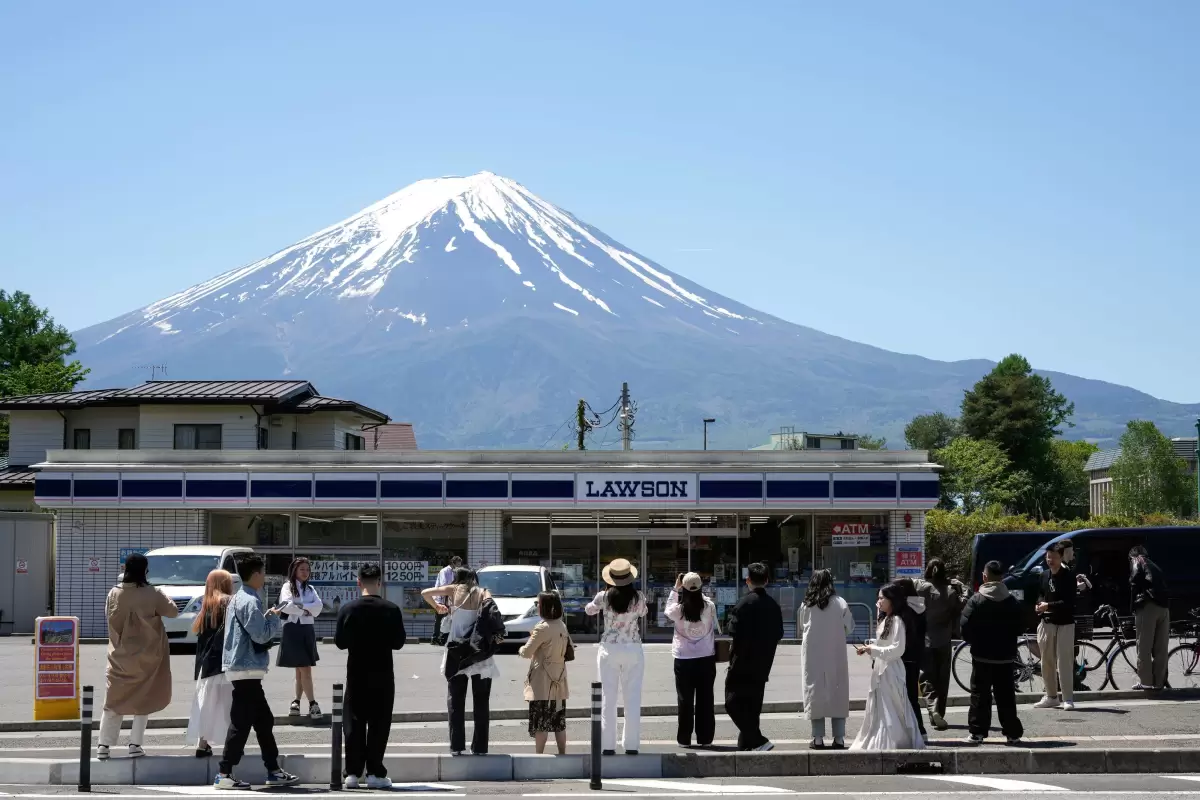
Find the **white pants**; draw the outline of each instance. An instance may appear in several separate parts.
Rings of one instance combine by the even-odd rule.
[[[627,751],[639,749],[640,733],[641,693],[645,664],[643,648],[640,643],[620,644],[602,644],[598,647],[598,672],[602,686],[602,750],[616,750],[617,693],[620,688],[624,708],[623,747]]]
[[[98,744],[112,747],[116,745],[123,720],[123,716],[105,707],[102,713]],[[132,720],[132,727],[129,740],[130,744],[142,745],[148,719],[147,715],[133,715]]]

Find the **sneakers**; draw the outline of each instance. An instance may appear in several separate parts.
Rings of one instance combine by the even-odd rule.
[[[759,752],[766,752],[770,751],[774,749],[774,743],[768,741],[763,744],[753,749]]]
[[[1139,682],[1130,688],[1135,691],[1151,691],[1152,687],[1144,685]]]
[[[1033,705],[1033,708],[1041,709],[1056,708],[1060,707],[1057,699],[1045,695],[1041,700]]]
[[[234,790],[250,790],[251,786],[248,782],[242,781],[236,778],[231,774],[225,774],[217,773],[213,785],[215,789]]]
[[[300,706],[300,701],[297,697],[289,706],[289,716],[297,717],[301,715]]]
[[[385,777],[368,776],[366,780],[366,785],[368,789],[389,789],[393,786],[392,782],[389,778]]]
[[[964,740],[964,744],[972,746],[977,746],[983,744],[985,740],[984,736],[976,734],[970,734]]]
[[[812,740],[810,745],[810,749],[817,750],[825,750],[825,745],[822,737],[817,737]]]
[[[1058,707],[1062,710],[1067,711],[1071,711],[1075,710],[1075,704],[1070,701],[1065,701]]]
[[[279,787],[296,785],[300,782],[300,778],[284,771],[279,769],[268,773],[265,782],[265,786],[270,787]]]
[[[110,748],[106,745],[99,745],[97,748],[97,759],[100,761],[107,761],[110,757]]]
[[[1006,740],[1006,745],[1011,746],[1022,746],[1023,743],[1020,737],[1008,737]]]
[[[140,745],[132,744],[132,743],[128,745],[128,756],[131,758],[138,758],[146,755],[144,750]]]
[[[360,784],[358,776],[352,775],[346,775],[343,781],[343,788],[348,789],[360,789]]]
[[[317,702],[313,701],[309,703],[309,710],[308,715],[312,721],[320,721],[322,718],[322,712]]]

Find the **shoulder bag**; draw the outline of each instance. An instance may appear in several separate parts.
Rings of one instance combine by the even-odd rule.
[[[723,637],[715,640],[715,657],[717,663],[727,663],[731,660],[732,652],[732,640],[728,638],[724,638],[719,621],[714,610],[714,625],[717,633]]]

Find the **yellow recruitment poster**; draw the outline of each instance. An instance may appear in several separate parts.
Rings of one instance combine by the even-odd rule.
[[[79,619],[74,617],[39,617],[35,621],[34,693],[34,720],[67,720],[80,719],[79,661]]]

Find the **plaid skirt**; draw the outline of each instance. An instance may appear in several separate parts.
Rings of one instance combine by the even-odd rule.
[[[558,733],[566,730],[566,700],[561,701],[529,701],[529,733],[532,737],[536,733]]]

